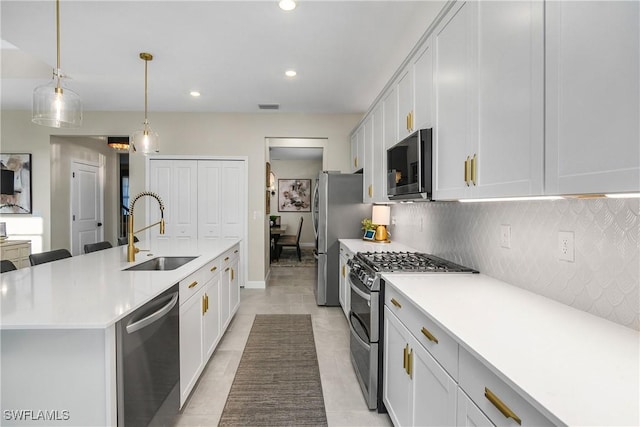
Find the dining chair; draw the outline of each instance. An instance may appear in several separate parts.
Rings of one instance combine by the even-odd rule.
[[[65,249],[59,249],[50,251],[34,254],[29,255],[29,259],[32,266],[46,263],[62,259],[72,257],[71,253]]]
[[[276,258],[279,260],[280,255],[282,251],[283,247],[295,247],[296,249],[299,261],[301,261],[301,251],[299,243],[300,239],[303,222],[303,217],[300,217],[299,226],[296,235],[285,235],[281,236],[277,241],[276,246]]]
[[[124,237],[118,237],[118,246],[127,245],[128,243],[128,237],[126,236],[122,236]],[[139,241],[139,240],[135,235],[134,237],[134,243],[140,242]]]
[[[17,269],[13,262],[9,260],[0,260],[0,273],[6,273],[4,272],[12,271]]]
[[[100,241],[102,242],[98,242],[84,245],[84,252],[85,254],[102,250],[111,248],[113,247],[111,243],[107,241]]]

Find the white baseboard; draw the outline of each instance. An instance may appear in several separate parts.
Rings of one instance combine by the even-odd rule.
[[[247,281],[244,287],[248,289],[266,289],[266,281]]]

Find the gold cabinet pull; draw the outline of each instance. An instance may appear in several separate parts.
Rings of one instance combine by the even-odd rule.
[[[485,396],[503,415],[507,418],[511,418],[517,423],[521,426],[522,423],[521,419],[490,390],[485,386]]]
[[[392,304],[397,307],[400,308],[402,307],[400,303],[394,298],[392,298],[391,301]]]
[[[403,350],[403,370],[404,368],[408,375],[407,367],[408,363],[408,343]]]
[[[212,272],[216,271],[217,270],[217,266],[213,266],[210,270]]]
[[[206,303],[204,295],[202,298],[202,315],[204,316],[206,312]]]
[[[409,112],[409,131],[412,131],[413,129],[413,111]]]
[[[209,301],[208,294],[205,294],[206,304],[206,311],[208,312],[209,305]]]
[[[358,165],[358,161],[357,157],[354,157],[354,168],[356,168],[357,170]]]
[[[199,282],[195,281],[191,283],[188,287],[190,289],[191,289],[199,284],[197,283]]]
[[[229,257],[225,257],[224,260],[224,261],[228,261],[229,259]]]
[[[231,279],[233,282],[234,278],[234,274],[235,270],[233,269],[231,269]]]
[[[422,327],[421,331],[425,336],[425,337],[431,341],[436,343],[437,344],[439,342],[437,338],[428,330],[424,327]]]
[[[411,379],[412,379],[413,367],[413,349],[411,349],[407,359],[408,359],[407,363],[408,367],[408,373]]]
[[[342,267],[342,276],[345,277],[346,277],[345,274],[346,276],[345,270],[346,272],[346,267],[344,264]]]
[[[467,186],[469,186],[470,176],[470,158],[468,155],[467,157],[464,164],[464,180]]]
[[[223,271],[227,272],[231,269],[228,267]]]
[[[471,179],[473,183],[474,186],[477,186],[477,154],[474,153],[473,157],[471,160]]]
[[[372,196],[372,191],[373,193],[372,186],[373,185],[369,185],[368,190],[368,194],[371,199]]]

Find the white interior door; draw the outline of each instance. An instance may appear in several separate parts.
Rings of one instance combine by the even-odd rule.
[[[71,180],[71,251],[74,256],[84,253],[83,249],[85,244],[98,242],[104,240],[103,223],[103,192],[101,180],[100,167],[96,164],[84,163],[77,161],[72,161],[71,169],[72,173]]]

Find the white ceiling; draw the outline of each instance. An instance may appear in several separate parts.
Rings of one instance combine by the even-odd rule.
[[[301,0],[293,12],[282,12],[275,1],[170,1],[158,0],[126,1],[62,0],[60,8],[61,36],[61,69],[72,78],[69,86],[80,94],[87,111],[142,111],[144,107],[144,62],[138,57],[141,51],[151,52],[155,59],[149,63],[149,111],[220,112],[257,112],[259,103],[277,103],[284,112],[364,113],[425,31],[443,5],[442,1],[359,1]],[[55,1],[2,0],[0,4],[2,49],[1,74],[1,108],[6,109],[30,109],[33,88],[48,81],[56,61]],[[295,78],[286,78],[283,71],[293,68],[299,73]],[[195,99],[188,94],[197,89],[203,96]]]

